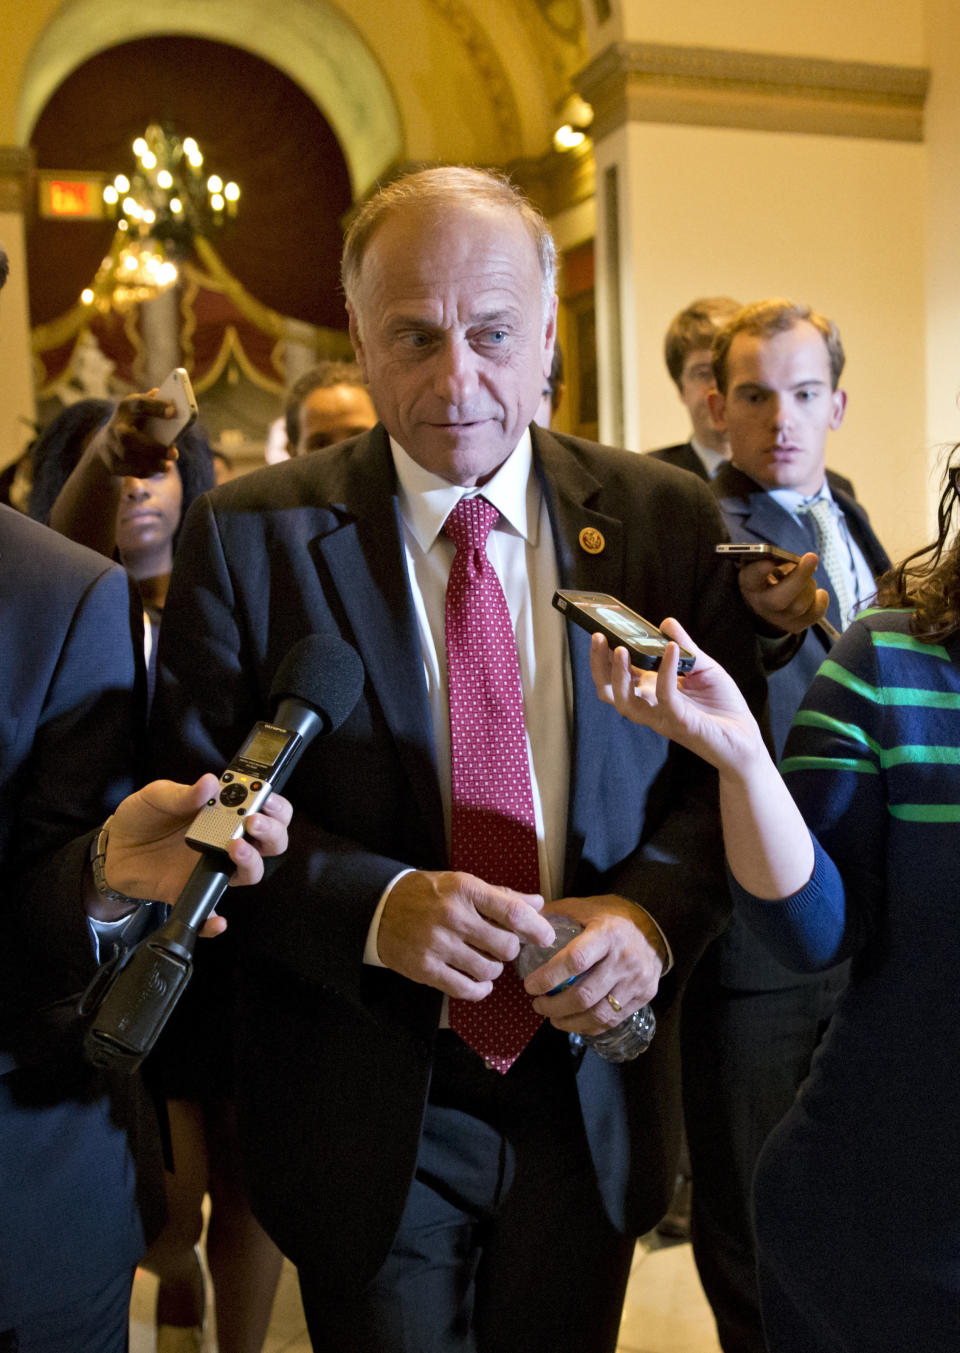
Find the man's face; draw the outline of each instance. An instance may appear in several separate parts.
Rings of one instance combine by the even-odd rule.
[[[731,343],[728,359],[728,385],[726,397],[715,390],[710,396],[710,409],[719,428],[727,433],[734,464],[767,489],[790,488],[809,496],[819,491],[823,482],[827,431],[841,426],[846,403],[845,392],[832,390],[829,357],[824,339],[813,325],[803,320],[789,330],[766,337],[739,332]]]
[[[299,438],[297,444],[289,447],[291,456],[301,456],[327,447],[368,430],[375,425],[377,418],[370,398],[365,389],[351,384],[340,384],[313,390],[301,403],[299,413]]]
[[[714,425],[707,396],[715,387],[710,348],[692,350],[685,358],[679,384],[680,397],[689,414],[694,438],[702,445],[716,449],[724,449],[725,440]]]
[[[464,487],[486,481],[511,453],[533,417],[551,367],[556,301],[544,318],[539,262],[533,240],[520,217],[507,209],[470,204],[439,212],[407,206],[383,222],[366,249],[354,307],[349,307],[351,339],[382,422],[418,465]]]

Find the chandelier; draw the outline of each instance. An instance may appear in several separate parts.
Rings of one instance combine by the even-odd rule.
[[[236,214],[240,191],[237,184],[204,171],[204,157],[194,137],[179,138],[170,128],[152,124],[132,144],[137,163],[129,176],[120,172],[103,189],[104,210],[116,220],[117,232],[92,284],[81,295],[81,302],[105,312],[111,308],[123,311],[165,292],[178,281],[177,261],[187,255],[195,235],[211,236]]]

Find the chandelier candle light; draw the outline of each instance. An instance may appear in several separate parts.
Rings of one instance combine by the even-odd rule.
[[[81,295],[81,302],[104,311],[112,308],[123,310],[152,298],[174,285],[178,279],[177,259],[186,256],[196,233],[208,237],[235,216],[241,188],[233,181],[225,182],[215,173],[205,177],[203,156],[195,139],[177,137],[171,130],[152,123],[132,145],[137,163],[130,177],[121,173],[103,188],[104,205],[117,222],[117,233],[93,283]]]

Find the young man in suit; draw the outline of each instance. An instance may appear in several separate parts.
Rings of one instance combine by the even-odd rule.
[[[791,1105],[845,979],[845,969],[804,979],[780,966],[735,916],[726,935],[711,945],[690,982],[684,1005],[684,1086],[687,1132],[693,1172],[693,1244],[701,1279],[713,1307],[724,1353],[764,1353],[757,1295],[749,1201],[754,1164],[764,1139]],[[826,439],[842,424],[847,398],[839,384],[845,358],[840,336],[833,322],[806,307],[772,298],[744,307],[719,330],[713,345],[714,388],[707,398],[718,430],[729,442],[732,457],[710,484],[733,541],[773,543],[801,555],[818,554],[816,581],[829,600],[825,619],[839,631],[874,594],[874,580],[890,563],[863,510],[825,469]],[[827,628],[813,626],[792,661],[768,677],[771,732],[779,756],[796,709],[831,645]]]
[[[325,453],[263,470],[213,492],[188,518],[164,620],[157,710],[161,727],[183,730],[175,764],[199,764],[234,747],[287,648],[307,631],[340,633],[359,650],[368,675],[362,699],[338,732],[309,749],[291,781],[299,828],[284,865],[240,921],[239,1115],[257,1216],[298,1267],[310,1332],[318,1348],[362,1353],[573,1349],[611,1353],[635,1237],[662,1215],[673,1179],[678,1134],[677,990],[725,911],[712,777],[598,704],[589,671],[589,640],[550,605],[557,585],[610,592],[652,619],[679,612],[724,655],[756,702],[761,688],[752,627],[732,575],[713,555],[724,529],[706,486],[653,461],[529,426],[550,368],[556,304],[554,244],[541,217],[500,177],[450,166],[401,178],[362,206],[345,240],[344,279],[353,341],[381,422],[370,432]],[[507,1037],[496,1011],[519,945],[553,935],[541,909],[574,916],[584,933],[520,987],[517,1011],[537,1027],[522,1052],[476,1051],[467,1006]],[[659,1026],[650,1051],[634,1063],[613,1066],[568,1039],[610,1028],[654,998]],[[522,701],[519,760],[489,779],[515,802],[477,807],[462,731],[501,751],[519,730],[507,687]],[[492,586],[498,630],[463,670],[461,616],[465,579]],[[493,522],[486,545],[457,545],[445,533],[476,513]],[[505,845],[519,834],[534,849],[535,881],[514,871]],[[488,725],[484,709],[501,698],[512,712]],[[470,864],[472,847],[493,837],[486,864]]]
[[[673,318],[665,336],[664,355],[668,372],[690,417],[691,435],[687,442],[650,451],[649,455],[696,474],[709,482],[729,457],[729,447],[723,433],[715,426],[709,410],[708,396],[714,385],[711,357],[711,344],[717,331],[739,308],[739,303],[727,297],[709,297],[695,300]]]

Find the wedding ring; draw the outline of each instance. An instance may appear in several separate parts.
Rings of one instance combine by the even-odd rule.
[[[622,1006],[612,994],[607,994],[606,999],[615,1012],[620,1013],[622,1009]]]

